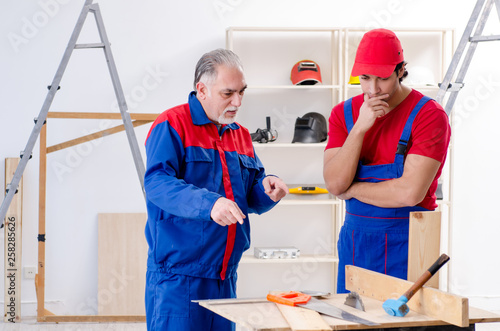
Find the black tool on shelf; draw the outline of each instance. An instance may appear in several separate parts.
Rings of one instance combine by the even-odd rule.
[[[272,142],[276,140],[278,135],[276,130],[272,131],[271,128],[271,119],[268,115],[266,118],[266,129],[257,129],[255,133],[251,133],[251,135],[252,141],[261,143],[265,143]]]

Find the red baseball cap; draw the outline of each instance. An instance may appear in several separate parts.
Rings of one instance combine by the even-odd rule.
[[[351,75],[353,76],[368,75],[372,75],[385,78],[390,76],[395,69],[396,65],[404,61],[403,50],[400,42],[394,32],[386,29],[375,29],[365,33],[358,47]]]

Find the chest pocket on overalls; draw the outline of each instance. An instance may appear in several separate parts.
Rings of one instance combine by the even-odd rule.
[[[185,168],[181,176],[186,182],[186,183],[195,185],[199,187],[203,187],[214,192],[216,185],[214,175],[216,173],[214,161],[214,150],[208,150],[198,147],[186,148],[185,163]]]
[[[255,159],[245,155],[239,155],[240,167],[241,171],[242,181],[246,188],[247,188],[247,192],[251,187],[256,174],[259,170],[259,168],[260,168],[258,163]]]

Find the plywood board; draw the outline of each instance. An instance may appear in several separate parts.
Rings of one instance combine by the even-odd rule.
[[[22,207],[23,181],[21,177],[17,191],[10,204],[5,217],[4,236],[5,240],[4,273],[5,277],[4,298],[4,322],[9,322],[11,323],[20,322],[21,318],[21,303],[22,241]],[[21,158],[5,158],[5,190],[12,180],[17,167]]]
[[[281,304],[277,304],[278,308],[289,325],[292,331],[328,331],[332,329],[325,321],[322,317],[318,312],[312,310],[299,307],[288,306]]]
[[[279,331],[290,330],[289,325],[275,303],[267,301],[265,298],[262,300],[247,302],[233,302],[229,300],[222,303],[215,303],[210,300],[199,301],[200,305],[237,324],[252,330],[268,330]]]
[[[454,325],[465,327],[469,325],[469,312],[468,299],[463,297],[444,292],[433,288],[429,288],[424,286],[411,299],[408,303],[409,308],[417,313],[441,320]],[[380,301],[384,302],[388,299],[397,299],[414,284],[411,282],[353,266],[346,266],[346,289],[357,292],[361,295],[371,297]]]
[[[144,234],[144,230],[147,217],[145,213],[104,213],[98,215],[98,315],[145,315],[144,296],[147,261],[147,244]]]
[[[289,325],[275,304],[262,298],[247,301],[240,299],[228,299],[224,301],[208,300],[199,301],[200,305],[240,325],[252,330],[265,331],[286,331],[291,330]],[[369,319],[381,324],[377,329],[415,327],[445,325],[450,325],[441,320],[411,311],[404,318],[391,316],[386,313],[382,307],[382,301],[373,298],[362,296],[366,312],[363,312],[343,304],[345,300],[346,294],[333,294],[323,301],[336,306],[356,315],[363,318]],[[350,322],[323,315],[323,318],[327,324],[335,330],[358,330],[373,329],[373,327]],[[483,310],[471,307],[470,312],[470,323],[481,323],[500,322],[500,315]]]
[[[408,266],[408,280],[414,282],[437,260],[440,255],[441,217],[441,212],[435,211],[427,212],[410,212],[409,235]],[[439,271],[426,284],[427,287],[439,288]]]

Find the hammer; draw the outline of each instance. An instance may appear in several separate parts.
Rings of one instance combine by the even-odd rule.
[[[417,291],[450,259],[446,254],[442,254],[430,268],[422,274],[418,280],[397,300],[393,299],[389,299],[384,302],[383,305],[384,310],[390,315],[394,316],[403,317],[409,312],[409,308],[406,304]]]

